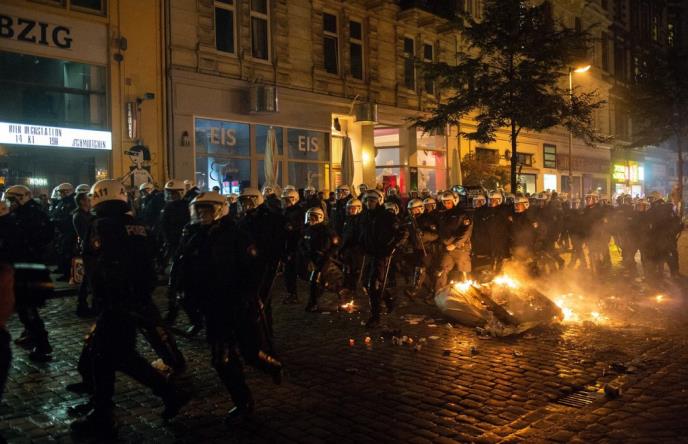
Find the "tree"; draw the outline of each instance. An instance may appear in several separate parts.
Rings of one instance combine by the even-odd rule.
[[[431,111],[431,116],[414,119],[414,123],[425,131],[457,124],[463,137],[485,143],[494,141],[499,128],[509,128],[512,153],[510,175],[511,190],[516,190],[517,166],[517,139],[522,130],[539,132],[561,124],[591,145],[601,140],[593,130],[593,111],[603,104],[594,93],[571,93],[560,85],[562,75],[566,75],[570,66],[586,52],[590,41],[588,33],[564,27],[555,21],[548,0],[536,7],[523,0],[486,0],[484,19],[478,22],[468,15],[462,15],[455,22],[467,44],[466,51],[458,51],[456,64],[438,63],[422,63],[425,74],[436,81],[443,91],[447,92],[447,97]],[[473,114],[478,125],[474,131],[464,132],[459,124],[461,119]]]
[[[626,98],[629,108],[632,124],[632,146],[660,145],[665,142],[673,142],[677,153],[678,197],[680,214],[683,215],[683,145],[688,138],[688,49],[675,47],[663,50],[652,50],[640,65],[636,80],[627,91]]]
[[[474,153],[470,153],[461,159],[462,185],[467,186],[481,186],[491,190],[501,188],[509,181],[509,170],[506,166],[502,166],[495,163],[488,162],[480,158]]]

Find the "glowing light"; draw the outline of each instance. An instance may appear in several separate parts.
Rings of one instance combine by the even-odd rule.
[[[370,155],[368,152],[364,151],[362,154],[362,160],[364,164],[366,164],[370,163]]]
[[[519,285],[517,281],[507,275],[502,275],[495,278],[494,278],[493,282],[496,284],[506,286],[513,289],[518,288]]]
[[[564,299],[555,299],[555,304],[559,307],[562,312],[563,316],[563,322],[578,322],[579,318],[577,314],[570,308],[565,305]]]
[[[657,303],[661,303],[665,301],[665,296],[661,294],[655,296],[655,300]]]
[[[475,283],[472,279],[467,281],[459,282],[454,284],[454,288],[458,291],[461,292],[465,292],[469,290]]]
[[[355,306],[353,298],[350,302],[341,305],[342,312],[343,311],[350,313],[353,313],[355,310]]]

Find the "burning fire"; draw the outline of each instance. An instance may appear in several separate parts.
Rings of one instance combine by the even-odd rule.
[[[665,302],[665,296],[661,294],[659,294],[654,297],[656,298],[654,298],[657,303],[660,304],[664,302]]]
[[[556,305],[560,308],[562,312],[564,317],[562,322],[578,322],[579,318],[577,314],[570,308],[565,305],[564,299],[558,299],[554,301]]]
[[[469,290],[476,283],[472,280],[468,280],[466,281],[458,282],[454,284],[454,288],[460,292],[465,292]]]
[[[518,288],[519,286],[518,282],[514,279],[507,275],[500,275],[502,276],[498,276],[493,279],[493,283],[500,285],[506,286],[513,289]]]
[[[341,305],[341,310],[349,313],[353,313],[355,310],[355,306],[353,298],[352,300],[347,303]]]

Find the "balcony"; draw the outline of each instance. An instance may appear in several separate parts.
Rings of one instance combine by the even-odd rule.
[[[402,11],[413,9],[419,9],[441,17],[449,17],[454,16],[456,12],[463,10],[463,0],[399,0],[399,4]]]

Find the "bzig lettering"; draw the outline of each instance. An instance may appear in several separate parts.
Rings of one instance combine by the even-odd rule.
[[[24,18],[16,18],[8,15],[0,14],[0,38],[13,39],[18,41],[50,46],[55,46],[64,49],[71,49],[72,39],[70,36],[70,29],[64,26],[56,25]],[[52,28],[51,32],[48,31]]]

